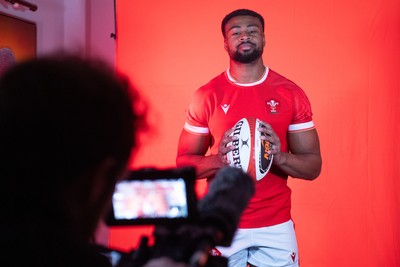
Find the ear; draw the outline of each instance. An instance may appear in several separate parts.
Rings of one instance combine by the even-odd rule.
[[[227,40],[228,39],[224,38],[224,48],[227,52],[228,51],[228,47]]]
[[[121,174],[117,168],[117,163],[113,158],[109,157],[100,162],[93,170],[90,174],[90,179],[87,179],[90,181],[88,194],[89,203],[95,207],[99,202],[107,201],[107,199],[103,199],[110,196],[114,190],[115,183],[119,174]]]

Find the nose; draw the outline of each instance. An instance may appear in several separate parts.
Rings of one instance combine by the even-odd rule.
[[[250,35],[247,31],[243,31],[245,32],[241,33],[240,38],[241,42],[242,41],[250,40],[251,39]]]

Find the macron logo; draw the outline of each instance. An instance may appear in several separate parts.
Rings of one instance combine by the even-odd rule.
[[[230,105],[226,104],[222,105],[221,106],[221,107],[225,114],[227,114],[227,113],[229,109]]]

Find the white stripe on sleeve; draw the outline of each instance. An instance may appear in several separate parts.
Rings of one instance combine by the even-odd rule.
[[[293,124],[289,125],[288,131],[290,132],[303,131],[313,129],[315,126],[313,122],[314,121],[310,121],[305,123]]]
[[[199,134],[209,134],[209,129],[206,127],[201,127],[193,126],[186,122],[184,126],[184,129],[188,130],[187,131]]]

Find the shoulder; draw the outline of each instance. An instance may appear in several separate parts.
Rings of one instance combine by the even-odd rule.
[[[226,84],[228,81],[226,73],[226,71],[224,71],[210,80],[205,84],[201,86],[198,90],[198,91],[211,90],[219,87],[222,85]]]
[[[296,83],[293,81],[275,71],[270,69],[268,75],[267,81],[266,81],[268,85],[273,87],[275,88],[279,88],[280,91],[285,94],[289,97],[291,96],[296,97],[306,97],[306,95],[305,90]]]
[[[212,98],[212,96],[217,94],[218,95],[220,91],[227,87],[227,84],[229,84],[228,79],[227,81],[226,71],[224,71],[210,80],[205,84],[200,87],[194,92],[193,97],[194,99],[198,99],[207,98],[207,99]]]
[[[269,69],[268,78],[267,77],[268,83],[271,83],[275,85],[283,86],[289,89],[297,90],[298,89],[302,90],[296,83],[286,77],[271,69]]]

